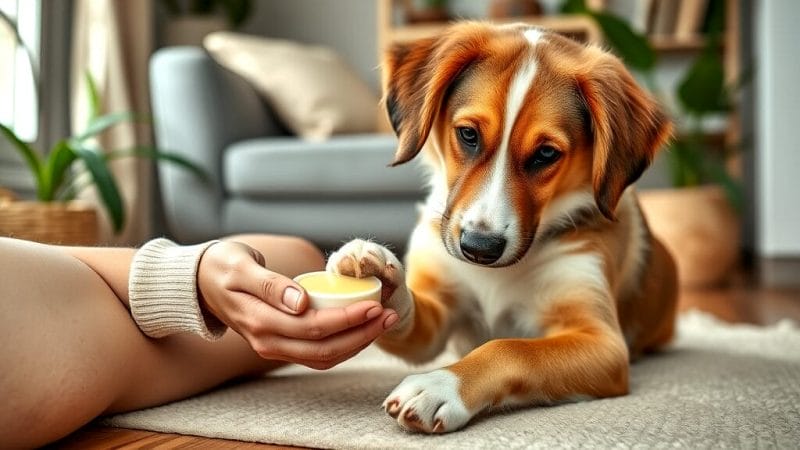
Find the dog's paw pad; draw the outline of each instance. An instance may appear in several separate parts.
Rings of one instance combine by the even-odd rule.
[[[404,284],[402,266],[396,256],[391,251],[378,244],[360,239],[356,239],[347,243],[329,257],[326,270],[343,275],[361,278],[375,275],[391,287],[396,287]]]
[[[358,262],[359,268],[361,274],[367,274],[379,276],[382,276],[386,265],[384,255],[377,254],[373,249],[362,254]]]

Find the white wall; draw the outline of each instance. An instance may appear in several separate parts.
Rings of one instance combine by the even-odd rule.
[[[795,0],[763,0],[756,3],[754,11],[756,45],[754,53],[756,72],[756,150],[757,249],[760,255],[768,257],[800,256],[800,85],[800,2]]]
[[[333,47],[377,93],[379,86],[377,39],[377,2],[372,0],[257,0],[254,14],[244,27],[242,31],[265,36],[277,37]]]

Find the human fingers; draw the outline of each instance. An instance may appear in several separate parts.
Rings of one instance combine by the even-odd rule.
[[[360,325],[380,315],[385,310],[379,303],[372,301],[363,301],[344,308],[333,308],[318,310],[309,309],[300,315],[286,314],[262,303],[252,303],[244,310],[241,319],[256,337],[267,337],[271,335],[279,335],[289,338],[316,341]]]
[[[263,357],[270,359],[281,359],[301,364],[318,369],[324,369],[332,367],[353,356],[371,343],[387,329],[391,327],[398,319],[397,314],[391,310],[384,310],[380,315],[365,323],[324,339],[314,340],[294,339],[283,337],[274,337],[268,341],[268,346],[255,350]]]
[[[373,342],[369,342],[346,354],[338,358],[334,361],[327,362],[323,362],[312,360],[297,360],[292,363],[303,365],[316,370],[326,370],[336,366],[354,357],[371,344]]]
[[[281,274],[272,271],[264,267],[264,260],[260,253],[244,244],[239,244],[245,247],[252,258],[240,262],[235,275],[231,279],[231,288],[245,292],[282,311],[289,314],[300,314],[308,307],[308,297],[303,288],[293,280]]]

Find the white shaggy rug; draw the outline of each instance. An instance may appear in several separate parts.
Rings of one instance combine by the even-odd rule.
[[[404,432],[380,408],[381,402],[405,375],[420,368],[412,368],[372,348],[329,372],[318,372],[297,367],[277,372],[258,380],[220,389],[201,396],[155,408],[104,418],[105,425],[286,445],[332,448],[445,448],[462,449],[485,448],[656,448],[673,447],[696,448],[800,448],[800,328],[787,320],[769,328],[725,324],[697,312],[680,317],[677,340],[667,352],[634,363],[631,375],[631,392],[628,396],[548,407],[524,409],[479,417],[464,430],[444,435],[428,436]],[[447,354],[438,363],[446,362]]]

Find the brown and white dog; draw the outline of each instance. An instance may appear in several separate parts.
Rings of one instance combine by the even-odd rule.
[[[385,102],[399,142],[394,164],[408,162],[422,150],[430,167],[431,190],[409,243],[406,270],[387,248],[359,239],[346,244],[329,258],[328,270],[354,276],[376,275],[385,282],[384,303],[398,311],[401,321],[377,342],[384,349],[415,363],[430,360],[441,352],[450,338],[464,357],[449,367],[407,377],[384,401],[385,410],[406,429],[432,433],[461,429],[477,413],[499,407],[544,404],[627,394],[630,359],[668,343],[673,333],[677,283],[673,260],[649,231],[631,186],[672,132],[669,120],[615,57],[594,46],[585,46],[559,35],[524,25],[497,26],[483,23],[457,23],[441,36],[391,47],[384,62]]]

